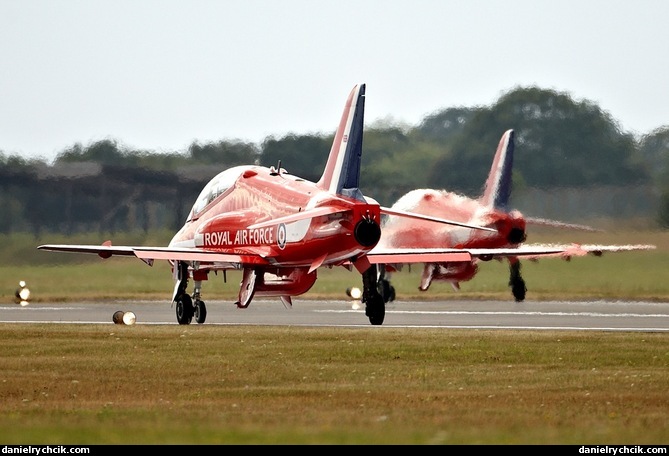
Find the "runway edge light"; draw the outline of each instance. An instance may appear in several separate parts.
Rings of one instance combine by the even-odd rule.
[[[357,300],[358,298],[359,300],[362,295],[362,291],[357,287],[350,287],[346,289],[346,295],[350,297]]]
[[[132,311],[126,312],[119,310],[114,313],[112,319],[114,324],[123,325],[121,324],[128,325],[134,325],[136,322],[136,316]]]
[[[29,304],[31,293],[27,286],[26,282],[23,280],[19,280],[19,288],[16,289],[15,294],[15,299],[16,303],[22,305],[20,306],[25,306]]]

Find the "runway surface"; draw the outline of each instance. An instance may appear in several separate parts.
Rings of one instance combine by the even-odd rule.
[[[669,303],[606,301],[582,302],[566,302],[462,301],[394,301],[387,305],[384,324],[376,327],[402,327],[503,329],[618,331],[669,332]],[[294,299],[292,308],[285,308],[279,300],[257,300],[245,309],[236,308],[230,301],[206,301],[207,313],[205,325],[262,325],[371,327],[362,305],[356,301],[336,300],[338,301]],[[0,305],[0,323],[99,323],[113,325],[113,315],[115,311],[134,312],[137,324],[177,324],[174,307],[168,302],[146,301],[110,301],[104,302],[40,303]],[[194,319],[191,325],[197,325]]]

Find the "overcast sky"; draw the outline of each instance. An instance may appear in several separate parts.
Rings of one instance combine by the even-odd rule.
[[[367,83],[366,124],[386,119],[415,126],[428,114],[450,107],[492,105],[503,94],[515,88],[533,86],[565,92],[577,100],[590,100],[609,113],[627,133],[644,134],[669,123],[669,2],[662,0],[505,0],[238,0],[0,0],[0,149],[4,154],[51,160],[65,148],[109,138],[131,148],[165,152],[184,151],[191,143],[238,139],[259,143],[268,135],[333,133],[349,92],[356,83]]]

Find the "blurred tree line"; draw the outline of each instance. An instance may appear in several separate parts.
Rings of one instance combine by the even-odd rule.
[[[390,205],[405,192],[417,188],[443,188],[475,196],[479,195],[491,165],[494,152],[504,131],[514,128],[516,135],[514,162],[514,195],[528,188],[555,189],[566,187],[586,192],[595,187],[651,187],[658,200],[652,215],[661,227],[669,227],[669,124],[639,137],[623,131],[611,116],[590,101],[576,101],[564,93],[532,87],[512,89],[491,106],[447,108],[427,116],[418,126],[403,126],[378,123],[366,127],[363,140],[362,191],[384,205]],[[109,232],[141,229],[168,228],[176,230],[183,222],[193,202],[206,182],[223,169],[241,164],[280,165],[290,173],[315,182],[321,176],[335,131],[330,134],[269,136],[260,144],[224,140],[202,144],[194,141],[186,151],[163,153],[125,148],[111,138],[84,146],[78,143],[58,154],[53,163],[0,154],[1,211],[0,233],[20,231],[73,233],[87,231]]]

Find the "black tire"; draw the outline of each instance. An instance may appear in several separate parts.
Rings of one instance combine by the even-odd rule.
[[[385,317],[385,306],[383,298],[380,295],[376,294],[375,298],[366,303],[366,315],[368,316],[369,320],[372,325],[382,325]]]
[[[525,282],[521,277],[515,281],[512,288],[512,292],[514,297],[517,302],[521,302],[525,299],[526,295],[526,291],[527,291]]]
[[[194,311],[191,297],[187,294],[184,293],[177,299],[176,304],[176,314],[178,323],[182,325],[186,325],[191,323]]]
[[[198,324],[202,324],[206,321],[207,311],[206,306],[204,301],[197,300],[195,304],[194,310],[194,314],[195,320]]]
[[[372,310],[374,311],[368,312],[368,316],[369,320],[372,325],[382,325],[384,321],[385,313],[385,308],[381,308],[377,309]]]
[[[388,280],[384,279],[379,279],[377,285],[377,289],[380,295],[382,296],[384,303],[392,302],[395,298],[395,290]]]

